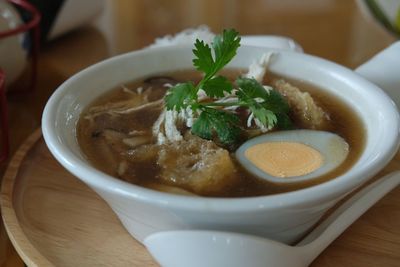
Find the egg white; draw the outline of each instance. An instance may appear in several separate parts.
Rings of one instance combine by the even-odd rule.
[[[336,134],[324,131],[308,130],[301,130],[279,131],[265,134],[251,139],[241,145],[236,152],[236,157],[241,165],[252,174],[260,178],[276,183],[285,183],[298,182],[317,178],[337,168],[344,162],[348,155],[349,151],[349,145],[343,138]],[[321,166],[312,172],[301,176],[283,177],[276,177],[269,174],[259,168],[245,156],[245,151],[249,148],[255,145],[267,142],[295,142],[303,144],[313,148],[323,155],[323,162]]]

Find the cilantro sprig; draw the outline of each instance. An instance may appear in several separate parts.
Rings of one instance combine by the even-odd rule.
[[[191,82],[181,83],[176,85],[169,90],[165,97],[165,103],[167,110],[174,110],[179,111],[189,107],[195,112],[200,114],[194,123],[191,130],[193,134],[205,139],[211,139],[218,137],[220,143],[227,146],[237,143],[241,135],[242,129],[238,115],[234,112],[226,110],[223,108],[234,106],[245,108],[249,110],[253,115],[264,127],[271,128],[276,125],[287,128],[291,125],[290,119],[287,115],[289,108],[283,97],[276,90],[267,90],[253,78],[243,78],[239,77],[235,82],[236,87],[225,77],[218,75],[218,72],[234,58],[239,47],[241,38],[236,30],[230,30],[224,30],[222,35],[217,35],[212,42],[212,48],[203,41],[197,39],[194,45],[193,53],[195,56],[193,63],[196,69],[204,73],[203,79],[196,85]],[[232,92],[236,96],[237,100],[228,102],[222,102],[217,100]],[[203,102],[199,100],[198,95],[199,90],[203,90],[212,101]]]

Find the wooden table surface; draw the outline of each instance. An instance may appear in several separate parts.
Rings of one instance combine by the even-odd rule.
[[[43,45],[40,53],[39,72],[37,90],[33,93],[8,95],[11,144],[11,149],[13,153],[29,134],[40,126],[41,113],[48,97],[64,80],[87,66],[114,55],[140,48],[149,44],[157,37],[181,31],[186,28],[206,24],[216,33],[225,28],[235,28],[242,34],[267,34],[289,36],[303,46],[305,52],[326,58],[352,68],[362,63],[379,51],[395,41],[393,37],[364,17],[354,1],[340,0],[310,0],[306,1],[288,0],[255,0],[251,1],[239,0],[216,0],[192,1],[178,0],[173,1],[153,0],[107,0],[105,12],[93,23]],[[14,250],[7,237],[3,225],[0,221],[0,267],[23,266],[23,263]],[[4,173],[7,163],[0,165],[0,174]],[[360,232],[354,231],[348,234],[356,235]]]

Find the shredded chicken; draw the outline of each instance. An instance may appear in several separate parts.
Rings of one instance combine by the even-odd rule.
[[[124,160],[120,162],[117,169],[117,174],[120,176],[124,176],[127,171],[129,167],[128,162]]]
[[[127,137],[127,135],[121,132],[109,129],[105,129],[101,132],[100,136],[106,140],[107,144],[115,151],[122,151],[126,149],[126,147],[124,143],[123,144],[123,139]]]
[[[148,100],[149,95],[151,92],[151,90],[147,90],[142,93],[132,91],[125,87],[126,86],[121,85],[122,91],[127,93],[131,96],[126,100],[115,102],[111,102],[92,107],[88,111],[84,119],[92,120],[98,116],[105,114],[113,115],[118,114],[127,114],[141,110],[144,108],[151,107],[162,106],[163,101],[161,99],[156,101],[150,102]]]
[[[153,107],[160,106],[163,104],[163,100],[161,99],[159,100],[150,102],[137,106],[125,109],[119,110],[110,110],[111,113],[120,114],[128,114],[142,110],[148,108]]]
[[[157,143],[161,145],[169,142],[182,141],[182,135],[175,123],[186,124],[186,127],[191,128],[195,119],[198,114],[194,114],[190,108],[188,108],[179,112],[173,111],[167,111],[165,108],[153,126],[153,136],[157,138]],[[248,73],[244,76],[251,78],[253,78],[262,83],[267,67],[274,53],[270,52],[265,54],[257,61],[250,65]],[[248,127],[252,124],[252,121],[260,128],[261,132],[266,132],[270,130],[270,128],[264,126],[258,119],[254,118],[253,113],[249,114]],[[227,94],[221,99],[217,100],[217,102],[232,102],[237,101],[237,97],[235,95],[235,90],[233,90],[231,94]],[[208,98],[208,97],[203,90],[199,90],[198,97],[200,101]],[[239,106],[231,106],[224,108],[227,110],[236,110]],[[272,88],[268,86],[264,86],[266,91],[272,90]]]
[[[127,87],[123,84],[121,84],[122,91],[125,93],[132,95],[136,95],[138,93],[136,93]]]
[[[188,128],[192,127],[194,118],[192,110],[188,108],[179,112],[172,110],[168,110],[164,109],[164,110],[160,115],[154,124],[152,130],[153,135],[157,140],[157,144],[162,145],[171,142],[181,141],[183,138],[181,131],[179,129],[184,125]]]
[[[263,54],[259,60],[252,63],[249,67],[248,73],[244,76],[248,78],[253,78],[262,84],[266,71],[266,69],[268,66],[272,57],[275,54],[272,52],[267,53]]]
[[[330,120],[328,115],[314,100],[307,92],[303,92],[299,89],[282,80],[278,80],[272,84],[287,100],[293,112],[294,119],[304,127],[311,129],[326,129]],[[190,108],[179,112],[163,110],[158,119],[153,126],[153,135],[157,140],[158,145],[165,144],[182,140],[182,134],[179,125],[184,124],[189,128],[192,127],[194,121],[198,114],[193,114]],[[265,76],[266,70],[275,52],[271,52],[262,55],[260,59],[251,64],[248,71],[245,76],[249,78],[253,78],[262,84]],[[263,133],[270,131],[272,127],[268,127],[264,125],[256,118],[252,112],[248,112],[246,127],[251,128],[254,124],[258,128],[257,133]],[[235,94],[235,89],[231,94],[227,94],[215,102],[233,102],[238,100]],[[199,89],[198,96],[201,101],[208,98],[204,91]],[[233,111],[237,110],[238,106],[229,106],[224,109]],[[274,90],[272,86],[264,85],[264,89],[268,92]],[[261,98],[259,101],[263,101]]]
[[[112,112],[118,110],[122,110],[140,105],[144,102],[143,101],[142,99],[136,97],[132,97],[127,100],[116,102],[112,102],[93,107],[88,110],[88,113],[92,116],[96,116],[100,115],[104,113]]]
[[[152,138],[151,136],[142,135],[140,136],[136,136],[122,139],[122,142],[129,147],[134,148],[144,144],[150,143]]]

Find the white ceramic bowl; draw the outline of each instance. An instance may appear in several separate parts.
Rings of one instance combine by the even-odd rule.
[[[140,241],[152,233],[165,230],[194,229],[223,230],[258,235],[289,243],[297,239],[316,223],[326,210],[347,194],[369,179],[388,163],[397,150],[399,141],[399,116],[395,106],[389,97],[373,84],[348,69],[322,59],[299,53],[280,51],[271,63],[270,69],[278,74],[296,79],[304,80],[333,93],[349,104],[359,115],[365,125],[366,137],[366,147],[357,163],[343,175],[322,184],[305,189],[282,194],[258,197],[227,199],[181,196],[151,190],[121,181],[97,170],[90,165],[78,146],[75,127],[82,109],[101,94],[118,85],[141,77],[167,71],[192,68],[192,57],[191,46],[157,48],[129,53],[106,60],[88,68],[75,75],[62,84],[50,98],[44,110],[42,125],[45,140],[51,152],[64,167],[102,196],[118,216],[131,235]],[[254,47],[241,47],[236,58],[231,62],[230,67],[245,68],[269,49]]]

